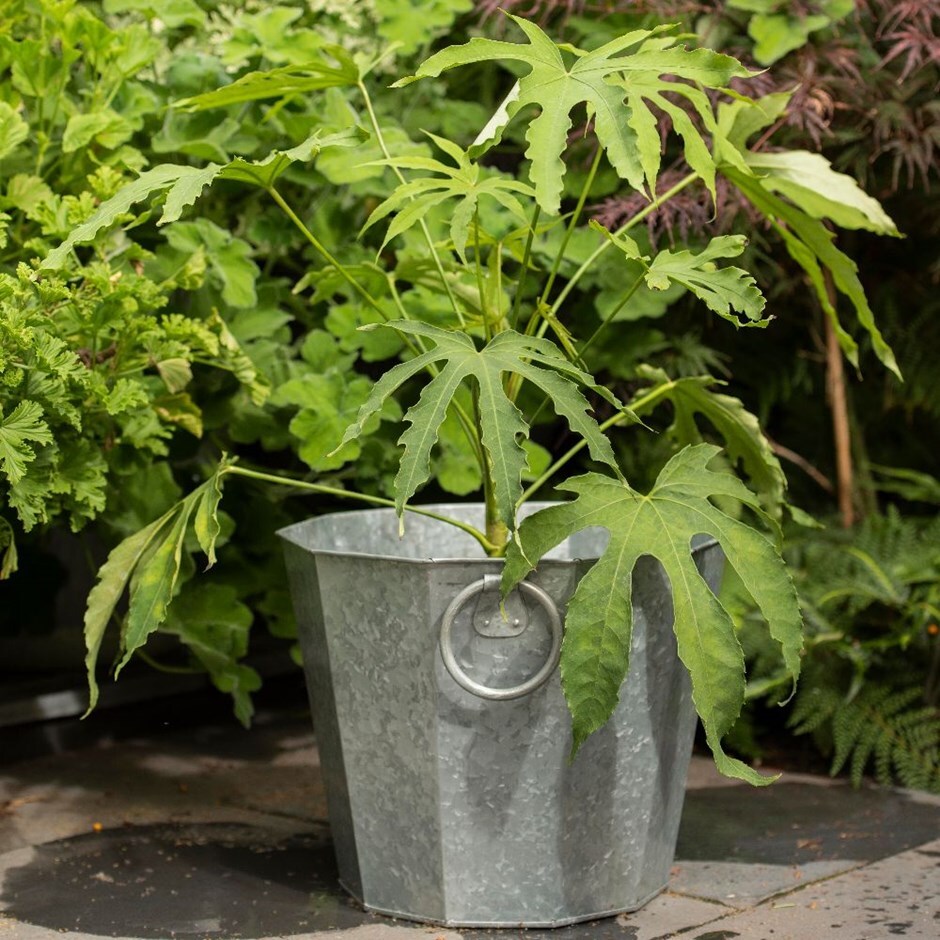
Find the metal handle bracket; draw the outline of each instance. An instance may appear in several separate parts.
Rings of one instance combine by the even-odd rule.
[[[533,692],[546,682],[556,668],[560,658],[562,638],[562,620],[557,607],[551,597],[541,588],[533,583],[524,581],[519,584],[517,590],[539,603],[548,615],[552,641],[550,652],[544,664],[532,677],[517,686],[502,688],[489,687],[472,679],[458,663],[452,647],[452,631],[456,617],[460,610],[469,600],[493,586],[493,575],[488,575],[464,588],[450,603],[442,618],[440,636],[440,650],[445,668],[457,684],[467,691],[481,698],[497,701],[512,700]]]

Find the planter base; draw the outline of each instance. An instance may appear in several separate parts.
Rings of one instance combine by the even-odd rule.
[[[669,886],[665,884],[635,904],[629,907],[584,914],[564,919],[540,922],[536,921],[527,921],[523,924],[479,920],[475,921],[431,920],[424,917],[416,917],[411,913],[379,908],[367,904],[340,879],[340,886],[367,911],[396,919],[450,928],[479,929],[503,929],[522,926],[526,929],[547,929],[560,928],[588,922],[596,921],[636,912],[662,893]]]

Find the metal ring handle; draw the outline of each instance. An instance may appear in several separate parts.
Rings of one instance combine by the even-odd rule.
[[[452,629],[457,615],[462,606],[475,595],[484,591],[490,585],[490,578],[484,578],[473,583],[460,592],[452,601],[443,615],[440,634],[440,650],[445,667],[455,682],[468,692],[485,699],[498,701],[509,700],[521,697],[534,691],[544,684],[554,671],[560,658],[562,638],[562,620],[554,601],[543,589],[532,583],[523,581],[518,585],[518,589],[538,602],[548,614],[552,638],[552,646],[547,659],[537,673],[520,685],[504,688],[490,687],[472,680],[457,662],[452,646]]]

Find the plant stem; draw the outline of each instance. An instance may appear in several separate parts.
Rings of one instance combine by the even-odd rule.
[[[274,200],[317,252],[330,264],[334,267],[343,278],[369,306],[379,313],[383,320],[388,320],[388,316],[378,303],[367,290],[332,254],[307,227],[275,188],[270,187],[266,190]]]
[[[607,315],[594,332],[580,347],[578,351],[579,356],[583,357],[584,353],[591,347],[598,337],[610,324],[623,308],[627,305],[642,283],[645,275],[641,274],[627,291],[624,296]]]
[[[276,189],[272,187],[267,191],[307,240],[321,255],[327,262],[334,266],[341,275],[353,288],[385,321],[389,320],[388,315],[361,283],[345,268],[306,226]],[[463,409],[457,406],[458,415],[464,430],[472,446],[477,453],[478,461],[484,469],[485,465],[478,439],[473,436],[473,427]],[[397,292],[393,287],[392,292],[395,303],[405,319],[410,319]],[[425,351],[421,340],[412,341],[410,337],[404,336],[405,343],[413,350],[417,347],[421,352]],[[437,368],[432,364],[427,368],[433,376],[437,374]]]
[[[177,675],[204,675],[204,670],[194,667],[172,666],[162,663],[148,655],[144,650],[137,650],[134,655],[140,659],[152,668],[163,673]]]
[[[455,400],[453,404],[460,423],[482,472],[485,472],[485,460],[476,429],[470,417],[462,406]],[[405,309],[392,274],[387,273],[386,277],[390,293],[397,308],[404,319],[411,319]],[[428,371],[435,377],[439,372],[438,368],[433,363],[428,366]],[[424,352],[424,345],[420,344],[420,350]]]
[[[429,249],[448,299],[462,327],[466,326],[465,319],[448,281],[440,257],[433,239],[425,221],[421,218],[419,225]],[[392,159],[372,104],[371,97],[364,83],[360,80],[357,84],[364,101],[371,125],[382,153],[386,160]],[[400,170],[394,166],[390,166],[393,172],[403,185],[406,181]]]
[[[641,284],[644,276],[640,275],[618,304],[610,312],[590,337],[576,350],[572,360],[576,362],[580,361],[586,371],[591,371],[584,366],[583,357],[588,348],[593,344],[601,333],[613,320],[616,316],[627,304]],[[539,405],[528,420],[530,426],[535,424],[550,399],[546,394],[542,399]]]
[[[572,214],[560,247],[555,257],[547,280],[539,299],[538,308],[545,304],[556,279],[567,248],[571,238],[576,228],[600,164],[603,153],[602,149],[598,147],[575,208]]]
[[[526,502],[562,468],[588,444],[583,438],[557,460],[536,480],[526,489],[515,505],[517,510]],[[631,410],[637,413],[642,409],[654,404],[663,397],[674,387],[675,383],[670,381],[654,388],[644,395],[630,403]],[[631,419],[629,415],[619,412],[598,425],[602,432],[616,425]]]
[[[518,322],[523,292],[527,276],[531,255],[532,247],[540,213],[540,207],[536,204],[534,210],[527,237],[522,260],[522,265],[514,296],[511,314],[511,329],[518,329]]]
[[[483,322],[485,339],[487,343],[492,339],[492,333],[488,307],[482,271],[480,253],[479,224],[479,211],[477,207],[474,212],[473,220],[474,242],[474,265],[479,297],[480,309]]]
[[[699,173],[692,172],[667,191],[652,201],[612,234],[616,235],[624,234],[684,189],[699,179]],[[599,256],[612,246],[612,242],[606,237],[599,246],[585,260],[568,281],[551,306],[551,313],[556,314],[573,289],[584,275],[593,265]],[[545,330],[544,323],[539,335],[544,335]]]
[[[855,523],[854,494],[854,473],[852,459],[852,446],[848,411],[846,382],[842,355],[837,336],[829,317],[825,316],[824,321],[826,340],[826,383],[827,397],[831,413],[836,461],[837,491],[839,510],[843,528],[849,528]],[[835,307],[835,293],[829,273],[825,272],[826,287],[833,310]]]
[[[248,478],[337,497],[356,500],[384,507],[396,508],[396,503],[392,500],[360,493],[261,472],[234,465],[225,469],[223,473],[231,473]],[[417,507],[405,506],[405,511],[431,518],[451,525],[471,535],[489,555],[499,552],[499,547],[490,542],[483,533],[467,523]]]

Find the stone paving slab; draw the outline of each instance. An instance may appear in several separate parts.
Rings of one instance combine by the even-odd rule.
[[[718,861],[711,862],[681,861],[674,866],[669,889],[675,894],[710,900],[734,908],[749,908],[808,883],[812,883],[855,868],[859,863],[853,860],[838,860],[811,862],[802,866]]]
[[[939,938],[940,799],[871,787],[856,791],[823,778],[789,775],[771,788],[753,789],[719,777],[708,759],[693,760],[677,860],[669,889],[637,913],[555,930],[457,930],[408,924],[367,913],[344,896],[336,881],[314,741],[303,718],[274,721],[246,733],[232,725],[129,741],[0,767],[0,940],[82,940],[104,936],[134,940],[465,940],[665,940],[674,936],[692,940],[885,940],[897,936]]]
[[[857,869],[845,875],[797,890],[773,902],[719,921],[714,928],[728,931],[727,937],[754,938],[771,938],[775,940],[895,940],[898,936],[914,940],[936,940],[940,935],[940,844],[940,840]]]

